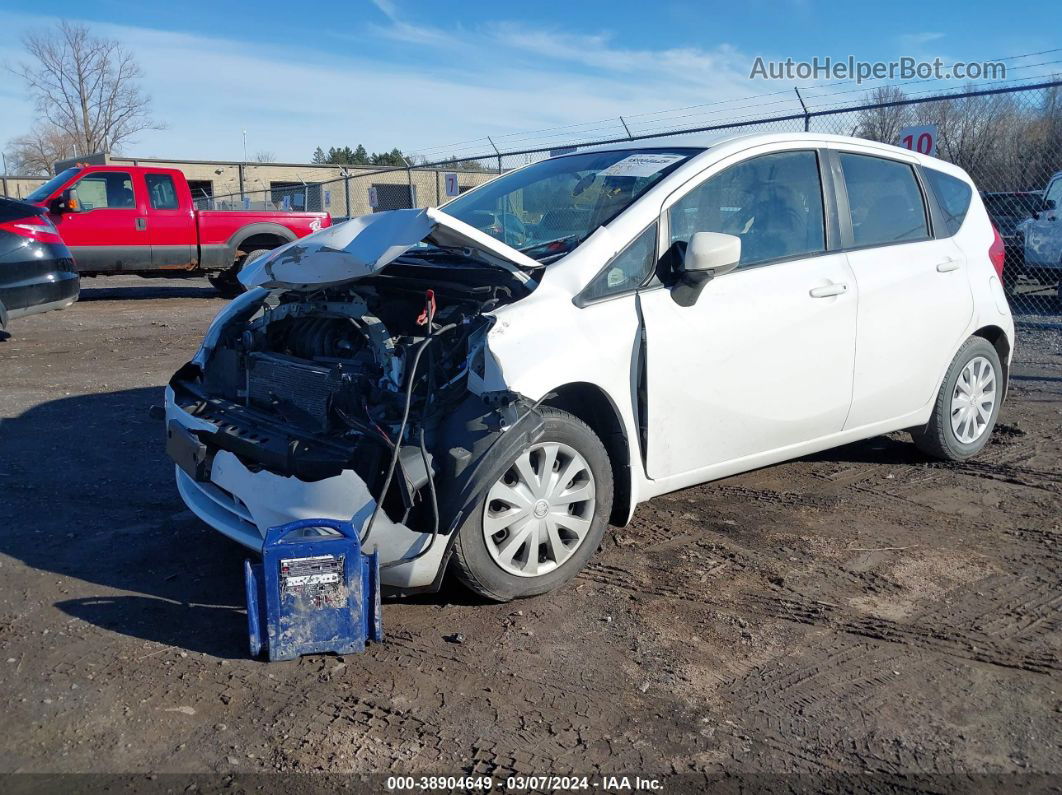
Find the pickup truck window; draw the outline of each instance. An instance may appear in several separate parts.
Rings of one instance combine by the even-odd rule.
[[[173,178],[166,174],[146,174],[145,176],[151,207],[155,209],[178,209],[179,205]]]
[[[135,208],[135,200],[130,174],[123,172],[90,172],[76,183],[73,188],[83,210],[106,208]]]

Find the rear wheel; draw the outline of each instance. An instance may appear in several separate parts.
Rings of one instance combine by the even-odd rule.
[[[970,337],[959,350],[950,366],[939,391],[929,423],[922,429],[911,434],[916,444],[923,452],[937,458],[956,461],[966,460],[976,454],[987,444],[996,421],[1004,390],[1001,364],[995,349],[988,341],[980,337]]]
[[[497,480],[486,491],[478,509],[467,518],[455,542],[454,563],[457,576],[470,590],[498,602],[541,594],[560,586],[578,573],[599,546],[610,515],[613,491],[611,466],[604,445],[588,426],[567,412],[544,407],[545,433],[537,442],[521,451]]]
[[[208,280],[223,297],[231,299],[244,292],[245,288],[238,279],[238,275],[243,266],[260,256],[267,253],[271,249],[256,249],[242,257],[228,269],[219,273],[209,276]]]

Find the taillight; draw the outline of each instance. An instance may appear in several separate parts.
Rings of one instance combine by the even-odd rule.
[[[989,257],[995,270],[1001,281],[1003,278],[1005,255],[1005,247],[1002,239],[997,229],[993,226],[994,239],[989,249]]]
[[[0,229],[19,236],[24,237],[36,242],[47,243],[63,243],[62,239],[54,225],[48,217],[44,215],[38,216],[29,216],[5,222],[0,222]]]

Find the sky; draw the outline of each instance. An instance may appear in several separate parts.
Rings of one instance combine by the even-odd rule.
[[[617,132],[621,114],[636,133],[672,118],[677,125],[796,110],[792,83],[749,79],[754,58],[808,60],[822,57],[891,60],[904,56],[981,61],[1060,47],[1058,3],[943,2],[831,3],[808,0],[751,0],[721,3],[658,0],[654,3],[580,0],[523,3],[392,0],[213,2],[150,3],[115,0],[29,2],[6,0],[0,7],[0,63],[11,65],[24,57],[21,40],[26,31],[45,28],[62,18],[86,22],[96,34],[119,39],[138,59],[143,71],[142,87],[152,100],[152,115],[164,128],[142,132],[124,150],[129,155],[194,159],[243,159],[243,130],[247,130],[247,153],[270,152],[280,162],[307,162],[315,147],[364,145],[371,151],[399,149],[428,156],[471,155],[489,151],[488,136],[503,149]],[[33,127],[34,107],[18,77],[0,68],[0,145]],[[810,100],[845,89],[847,102],[866,89],[853,86],[815,88],[808,83]],[[1057,52],[1010,63],[1029,66],[1062,58]],[[1049,65],[1010,71],[1012,79],[1062,67]]]

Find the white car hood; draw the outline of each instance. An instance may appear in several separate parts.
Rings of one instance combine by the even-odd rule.
[[[509,271],[524,283],[532,281],[525,269],[542,267],[537,261],[481,231],[435,208],[386,211],[359,217],[324,229],[275,249],[247,264],[239,273],[239,281],[247,287],[310,289],[345,283],[377,272],[418,243],[427,242],[441,247],[467,249],[478,259]]]

